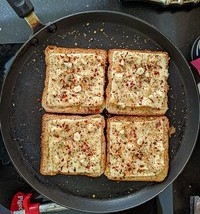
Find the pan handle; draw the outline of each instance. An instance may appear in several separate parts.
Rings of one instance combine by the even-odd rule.
[[[30,1],[31,0],[6,0],[20,18],[24,18],[32,29],[35,34],[38,30],[39,30],[44,27],[44,26],[34,12],[34,7]]]

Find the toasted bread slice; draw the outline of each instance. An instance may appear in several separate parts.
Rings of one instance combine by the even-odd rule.
[[[108,85],[106,91],[106,107],[109,113],[117,114],[130,115],[142,116],[153,115],[164,115],[168,108],[168,96],[167,98],[168,86],[167,80],[168,76],[168,66],[169,58],[168,53],[164,52],[132,50],[117,49],[113,49],[108,52],[109,69],[108,67]]]
[[[85,116],[69,116],[49,114],[44,114],[42,121],[41,148],[41,156],[40,173],[44,175],[54,175],[58,174],[75,175],[85,175],[95,177],[99,176],[103,173],[105,168],[106,154],[106,149],[104,133],[104,129],[105,123],[104,119],[101,115]]]
[[[145,117],[123,116],[114,116],[116,117],[109,118],[107,124],[107,162],[106,167],[105,174],[109,179],[113,180],[136,181],[153,181],[160,182],[164,180],[168,173],[169,164],[168,149],[168,138],[169,123],[167,117],[163,116],[159,117]]]
[[[93,114],[100,113],[103,109],[105,105],[104,96],[105,74],[105,70],[107,59],[107,53],[105,50],[97,49],[64,48],[54,46],[48,46],[45,51],[46,71],[45,87],[43,92],[42,101],[42,105],[44,109],[48,112],[55,113],[65,113],[88,114]]]

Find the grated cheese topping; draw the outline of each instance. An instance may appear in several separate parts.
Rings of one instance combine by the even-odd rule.
[[[111,94],[110,98],[108,102],[113,105],[115,105],[119,108],[122,109],[126,107],[137,107],[146,106],[154,108],[162,108],[164,105],[164,101],[166,100],[168,87],[167,81],[168,75],[168,57],[163,53],[144,53],[128,51],[114,51],[112,60],[113,64],[111,68],[111,76],[112,80],[111,87]]]
[[[163,169],[165,165],[164,160],[164,154],[165,150],[163,142],[163,126],[164,124],[162,120],[157,118],[157,119],[150,121],[141,122],[137,121],[127,121],[122,122],[112,121],[110,124],[110,136],[113,136],[110,138],[109,153],[109,163],[110,175],[113,177],[150,176],[154,176],[160,173]]]
[[[67,54],[59,53],[50,53],[48,57],[49,63],[49,78],[47,96],[47,101],[48,105],[58,107],[84,106],[86,107],[101,106],[103,102],[104,98],[104,72],[103,57],[99,56],[94,53],[65,53]]]
[[[48,120],[46,124],[48,132],[48,162],[48,171],[54,172],[69,173],[101,173],[101,153],[102,151],[101,146],[102,124],[102,118],[91,118],[89,119],[56,119]]]

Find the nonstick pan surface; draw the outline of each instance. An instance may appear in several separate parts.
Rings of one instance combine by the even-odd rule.
[[[167,38],[150,25],[134,17],[120,13],[105,11],[95,11],[76,14],[64,18],[46,27],[35,34],[21,49],[17,55],[5,81],[2,93],[0,110],[1,118],[1,125],[2,133],[6,147],[14,165],[27,182],[43,195],[59,204],[74,209],[91,212],[112,212],[131,208],[141,204],[156,196],[168,186],[178,175],[184,167],[190,156],[194,146],[198,132],[199,116],[199,103],[197,89],[190,69],[182,54]],[[63,175],[49,176],[43,176],[39,173],[40,157],[40,145],[41,119],[44,111],[41,107],[41,98],[44,85],[45,71],[44,51],[47,45],[55,45],[65,47],[100,48],[108,50],[114,48],[142,49],[167,51],[170,55],[169,80],[169,108],[167,115],[170,121],[170,125],[176,127],[176,133],[170,138],[170,167],[168,176],[162,183],[146,182],[118,182],[109,180],[104,176],[97,178],[92,178],[84,176],[67,176]]]

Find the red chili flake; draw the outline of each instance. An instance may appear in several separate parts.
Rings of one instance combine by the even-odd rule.
[[[158,71],[154,71],[154,75],[159,75],[160,73]]]
[[[137,159],[141,160],[143,155],[141,153],[137,153],[135,156],[137,157],[135,158],[139,158]]]
[[[59,138],[59,135],[57,134],[53,135],[57,138]]]
[[[128,171],[131,171],[132,168],[130,167],[129,166]]]
[[[99,109],[95,109],[95,113],[98,113],[99,111]]]
[[[67,150],[70,149],[69,145],[66,145]]]
[[[160,121],[156,123],[156,127],[157,129],[161,126],[161,122]]]
[[[151,66],[152,68],[151,64],[148,64],[146,65],[148,70],[151,70]]]
[[[136,134],[135,130],[133,130],[132,129],[131,134],[135,139],[137,137]]]
[[[89,156],[93,156],[93,152],[91,152],[90,151]]]
[[[132,80],[130,83],[130,86],[131,88],[135,86],[135,85]]]
[[[42,100],[39,98],[37,98],[37,101],[40,102]]]

